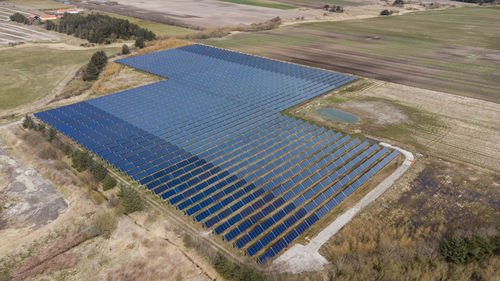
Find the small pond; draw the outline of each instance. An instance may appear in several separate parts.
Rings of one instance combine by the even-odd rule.
[[[317,110],[316,109],[316,113],[322,117],[336,121],[347,123],[357,123],[360,119],[355,115],[348,113],[332,108],[322,108]]]

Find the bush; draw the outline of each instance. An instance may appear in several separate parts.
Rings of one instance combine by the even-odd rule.
[[[498,249],[496,243],[498,243],[496,236],[490,239],[480,236],[476,235],[470,238],[466,237],[465,238],[459,237],[452,237],[445,240],[441,248],[441,253],[444,258],[449,262],[457,264],[465,264],[473,261],[477,261],[489,256],[494,253],[498,253]]]
[[[25,24],[29,24],[31,23],[29,19],[25,16],[22,14],[17,12],[10,16],[10,20],[13,21]]]
[[[44,133],[46,125],[45,127],[45,124],[41,123],[40,123],[36,125],[35,128],[36,131],[42,132],[42,134]]]
[[[52,142],[55,138],[57,134],[57,132],[55,128],[51,127],[49,130],[49,133],[47,139],[48,142]]]
[[[133,188],[129,186],[120,185],[120,190],[117,194],[118,197],[121,201],[124,208],[126,214],[129,214],[134,212],[143,210],[144,208],[144,203],[139,193]]]
[[[330,7],[330,12],[341,13],[345,12],[344,11],[344,8],[342,6],[336,5],[332,5],[331,9]]]
[[[389,10],[385,9],[386,10],[381,11],[380,15],[384,16],[388,16],[392,14],[393,12]]]
[[[90,166],[92,162],[92,159],[89,153],[79,150],[77,150],[73,152],[72,157],[72,167],[76,169],[80,172],[87,170]]]
[[[108,174],[103,181],[102,186],[104,191],[110,190],[111,189],[115,187],[117,183],[116,179]]]
[[[104,166],[99,163],[95,162],[93,162],[91,168],[90,166],[90,170],[95,180],[99,182],[103,181],[106,178],[107,174],[107,170]]]
[[[141,49],[145,47],[145,43],[143,38],[140,37],[136,39],[135,43],[135,47],[136,47]]]
[[[91,189],[92,188],[89,192],[90,196],[95,203],[99,205],[103,203],[105,200],[105,198],[100,193],[93,189],[94,188],[92,185]]]
[[[130,53],[130,51],[128,45],[124,44],[122,47],[122,54],[125,55]]]
[[[117,220],[116,216],[113,212],[109,211],[105,211],[95,215],[93,218],[92,224],[97,231],[98,235],[103,235],[104,237],[109,238],[111,234],[116,228],[117,224]]]
[[[213,262],[215,270],[223,277],[228,280],[245,281],[265,281],[265,276],[261,272],[254,270],[248,267],[235,264],[227,259],[227,258],[219,254]]]
[[[392,5],[393,6],[402,6],[404,5],[404,1],[402,0],[395,0]]]
[[[23,128],[28,129],[34,129],[36,125],[35,123],[30,116],[26,115],[24,120],[23,123]]]

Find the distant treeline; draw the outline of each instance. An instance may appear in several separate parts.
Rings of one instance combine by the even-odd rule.
[[[55,21],[47,21],[46,28],[48,30],[52,30],[85,39],[92,43],[104,43],[107,41],[115,39],[121,39],[142,38],[147,41],[155,40],[156,36],[154,33],[135,24],[131,23],[127,20],[115,18],[105,15],[91,14],[86,16],[79,14],[65,14],[62,19]]]

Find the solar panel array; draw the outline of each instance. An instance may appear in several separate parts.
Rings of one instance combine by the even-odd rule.
[[[79,103],[34,114],[41,120],[54,127],[172,204],[240,249],[264,263],[275,256],[388,163],[397,156],[398,152],[299,120],[281,115],[281,111],[343,85],[355,79],[351,76],[271,60],[200,45],[191,46],[122,59],[120,63],[168,78],[164,81]]]

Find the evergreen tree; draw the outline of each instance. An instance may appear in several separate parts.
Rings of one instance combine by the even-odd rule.
[[[102,165],[100,163],[94,162],[92,166],[90,168],[92,174],[96,181],[100,182],[104,180],[107,175],[107,169]]]
[[[128,186],[121,185],[119,191],[117,195],[120,199],[125,210],[125,213],[129,214],[134,212],[136,211],[140,211],[144,209],[144,204],[142,198],[141,198],[139,193],[133,188]]]
[[[145,43],[143,38],[141,37],[140,37],[136,39],[135,43],[135,47],[136,47],[141,49],[145,47]]]
[[[73,152],[72,157],[72,166],[80,172],[87,170],[91,165],[92,161],[92,159],[89,153],[84,151],[78,150],[77,150]]]
[[[35,124],[31,117],[27,115],[25,115],[25,117],[23,121],[23,128],[28,129],[33,129],[35,126]]]
[[[128,45],[124,44],[122,47],[122,54],[125,55],[130,53],[130,51]]]
[[[116,178],[114,178],[108,174],[103,181],[102,186],[104,191],[105,191],[109,190],[115,187],[117,183],[115,179]]]
[[[98,68],[94,63],[90,62],[87,66],[83,72],[83,80],[86,81],[92,81],[97,80],[98,76],[99,76],[100,72]]]
[[[96,65],[96,66],[99,71],[99,72],[103,70],[107,63],[108,59],[104,51],[100,50],[102,51],[95,52],[92,56],[90,62],[92,64]]]

